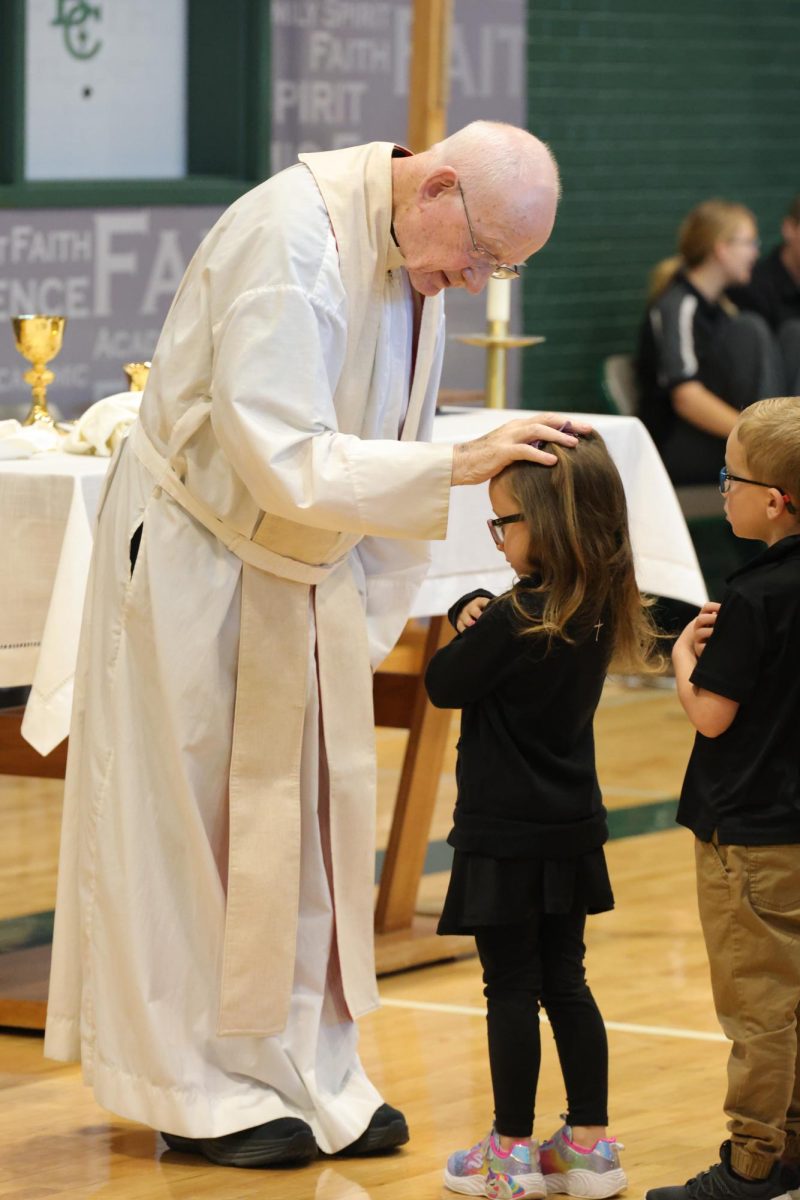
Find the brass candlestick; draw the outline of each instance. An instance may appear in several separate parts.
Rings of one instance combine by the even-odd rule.
[[[55,429],[55,424],[47,408],[46,392],[56,375],[45,365],[60,352],[66,321],[66,317],[36,314],[11,317],[17,351],[32,364],[32,369],[25,373],[24,381],[32,386],[32,407],[23,422],[25,426],[33,425]]]
[[[546,340],[541,336],[509,335],[509,322],[505,320],[487,320],[487,334],[475,334],[455,335],[455,339],[465,344],[485,347],[487,352],[486,357],[486,406],[490,408],[506,408],[506,354],[509,349],[540,344]]]
[[[129,382],[128,390],[134,392],[143,392],[146,386],[151,365],[150,361],[132,362],[123,365],[123,370]]]

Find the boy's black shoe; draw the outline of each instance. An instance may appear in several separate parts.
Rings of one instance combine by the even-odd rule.
[[[336,1153],[336,1156],[362,1156],[387,1152],[407,1143],[410,1135],[404,1114],[384,1102],[374,1113],[367,1128],[356,1141]]]
[[[650,1189],[645,1196],[645,1200],[775,1200],[779,1197],[788,1199],[787,1181],[781,1163],[776,1163],[767,1179],[751,1181],[744,1179],[732,1173],[730,1164],[731,1142],[726,1140],[720,1148],[720,1162],[697,1175],[681,1186],[672,1186]]]
[[[172,1151],[201,1155],[216,1165],[251,1168],[281,1165],[301,1165],[317,1157],[317,1147],[311,1127],[302,1120],[288,1117],[274,1120],[248,1129],[217,1137],[195,1139],[162,1132],[161,1136]]]

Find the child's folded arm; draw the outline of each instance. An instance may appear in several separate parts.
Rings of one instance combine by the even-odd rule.
[[[687,682],[685,691],[678,684],[678,692],[681,703],[689,718],[699,733],[708,738],[716,738],[726,731],[732,723],[739,709],[739,703],[691,684]]]
[[[431,659],[426,670],[425,683],[431,703],[440,708],[460,708],[481,698],[493,690],[510,665],[519,659],[520,649],[509,617],[499,605],[491,605],[476,622],[439,650]]]
[[[692,647],[693,623],[690,623],[677,640],[673,649],[673,657],[678,697],[688,717],[697,730],[705,737],[716,738],[730,727],[739,709],[739,702],[692,683],[691,677],[697,666],[697,658]]]
[[[447,618],[452,627],[457,629],[457,622],[460,614],[464,607],[468,605],[471,601],[480,597],[484,597],[488,600],[494,599],[493,593],[482,588],[478,588],[464,595],[451,606],[447,614]]]

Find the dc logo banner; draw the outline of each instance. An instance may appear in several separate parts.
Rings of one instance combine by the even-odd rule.
[[[90,21],[98,22],[102,19],[100,6],[87,3],[83,0],[57,0],[57,13],[50,25],[62,27],[65,46],[69,54],[76,59],[85,60],[92,58],[98,53],[103,42],[97,38],[93,29],[91,31],[86,27]]]

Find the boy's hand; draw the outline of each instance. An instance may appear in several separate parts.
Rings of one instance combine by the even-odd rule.
[[[704,605],[697,617],[688,623],[673,645],[672,653],[678,698],[690,720],[699,733],[708,738],[716,738],[727,730],[735,718],[739,708],[739,703],[691,682],[691,678],[714,626],[720,605],[713,601]]]
[[[719,602],[712,601],[703,605],[693,624],[692,648],[696,658],[700,657],[710,636],[713,631],[720,606]]]
[[[488,597],[483,596],[479,596],[466,603],[459,613],[456,622],[456,629],[458,633],[463,632],[465,628],[475,624],[478,619],[489,602]]]

